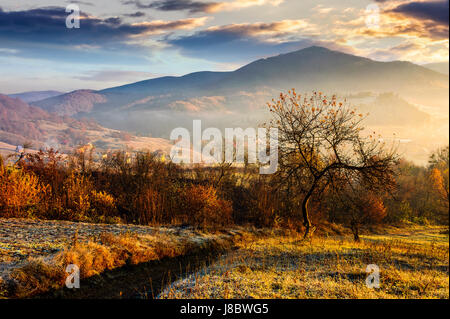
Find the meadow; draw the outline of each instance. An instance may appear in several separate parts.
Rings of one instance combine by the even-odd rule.
[[[449,247],[448,227],[430,227],[410,226],[401,228],[392,228],[385,230],[380,234],[363,235],[360,242],[356,242],[347,236],[319,236],[309,241],[304,241],[297,235],[277,235],[238,244],[238,249],[226,254],[215,264],[173,283],[158,297],[163,298],[227,298],[262,299],[266,298],[301,299],[371,299],[375,298],[390,299],[449,298]],[[369,275],[365,268],[370,264],[376,264],[380,271],[380,288],[370,288],[366,286],[366,279]]]
[[[25,219],[0,219],[1,228],[0,237],[0,298],[132,298],[185,299],[377,299],[449,299],[449,242],[448,227],[405,224],[400,227],[380,227],[362,235],[360,241],[354,241],[350,230],[332,225],[319,229],[315,236],[305,240],[300,233],[284,229],[260,229],[239,227],[220,231],[203,231],[192,228],[96,224],[56,221],[40,221]],[[67,275],[65,266],[73,263],[80,267],[81,289],[68,289],[64,287]],[[367,286],[366,281],[370,273],[366,272],[366,266],[375,264],[379,269],[379,288]]]

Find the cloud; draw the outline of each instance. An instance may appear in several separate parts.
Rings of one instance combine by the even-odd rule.
[[[225,11],[230,10],[235,10],[252,7],[255,6],[261,6],[265,5],[278,6],[284,2],[284,0],[234,0],[236,1],[228,2],[224,2],[223,5],[222,9]]]
[[[384,6],[381,12],[381,21],[379,30],[374,29],[364,30],[363,34],[376,37],[394,37],[399,36],[407,38],[415,37],[427,39],[434,41],[448,40],[449,24],[449,0],[415,1],[393,0],[389,1],[376,0]]]
[[[222,26],[211,27],[197,34],[201,36],[207,34],[228,34],[236,37],[245,36],[273,36],[275,37],[301,31],[304,33],[313,31],[315,27],[304,20],[283,20],[281,21],[262,23],[264,22],[253,23],[233,24]]]
[[[324,16],[335,10],[335,8],[327,7],[321,4],[319,4],[312,8],[311,11],[318,13],[320,15]]]
[[[384,0],[386,1],[377,0],[380,4],[380,11],[378,27],[369,27],[367,24],[368,13],[365,9],[352,14],[352,18],[348,20],[335,21],[333,26],[330,29],[330,34],[344,38],[350,42],[352,41],[365,42],[369,38],[384,39],[389,38],[396,39],[400,38],[409,39],[426,40],[430,42],[443,41],[448,41],[449,31],[448,23],[440,23],[444,18],[435,16],[432,20],[430,14],[426,14],[428,18],[417,18],[400,12],[402,7],[408,5],[405,1],[397,0]],[[436,3],[435,2],[421,2],[424,4]]]
[[[283,41],[282,38],[298,32],[301,30],[307,31],[310,27],[304,20],[285,20],[277,22],[245,24],[236,24],[221,26],[211,27],[193,34],[170,39],[166,39],[166,42],[173,46],[181,48],[185,51],[193,53],[197,52],[201,55],[202,51],[208,54],[213,50],[219,55],[226,54],[232,54],[232,51],[240,48],[236,53],[244,55],[247,53],[253,54],[264,47],[268,48],[275,49],[280,45],[284,46],[287,42],[292,44],[297,42]]]
[[[336,49],[351,53],[349,49],[330,41],[320,41],[315,38],[316,33],[318,32],[315,25],[310,24],[303,20],[283,20],[278,22],[243,24],[235,24],[208,28],[190,35],[186,35],[175,37],[168,37],[164,41],[171,46],[180,50],[183,55],[210,60],[225,62],[236,62],[245,63],[260,57],[270,56],[302,49],[314,45],[325,46],[331,49]]]
[[[187,11],[190,13],[212,13],[222,11],[228,11],[237,10],[254,6],[260,6],[268,4],[273,6],[277,6],[285,0],[237,0],[230,2],[217,2],[211,1],[209,2],[193,0],[160,0],[151,2],[147,4],[140,0],[126,0],[121,3],[127,5],[133,5],[140,9],[152,9],[164,11]]]
[[[203,2],[187,0],[161,0],[152,2],[149,4],[144,4],[139,0],[134,1],[129,1],[125,3],[134,3],[138,8],[143,9],[149,8],[164,11],[179,11],[186,10],[192,13],[196,13],[200,12],[209,13],[217,11],[222,5],[221,3],[213,2]]]
[[[426,38],[432,40],[448,40],[449,32],[448,26],[437,24],[432,21],[420,21],[400,18],[396,16],[392,16],[389,18],[384,18],[384,23],[381,23],[379,29],[362,28],[360,31],[362,35],[371,36],[378,38],[393,37],[407,37]]]
[[[0,48],[0,54],[4,54],[11,55],[17,54],[19,51],[14,49],[6,48]]]
[[[180,37],[167,41],[172,47],[180,50],[183,55],[195,58],[201,58],[207,60],[218,62],[233,63],[246,63],[256,58],[278,54],[296,50],[312,45],[314,43],[309,40],[288,41],[279,43],[277,42],[271,42],[256,38],[219,31],[202,32],[189,36]]]
[[[98,71],[90,71],[82,75],[75,77],[77,79],[85,81],[95,81],[104,82],[111,81],[112,79],[116,82],[129,82],[141,80],[156,77],[157,75],[149,72],[135,71],[113,70],[102,70]]]
[[[79,29],[67,29],[65,23],[67,15],[65,8],[59,7],[47,7],[23,11],[4,11],[0,9],[0,40],[10,42],[25,42],[42,44],[44,43],[69,45],[73,46],[78,45],[101,45],[107,43],[123,43],[132,38],[140,37],[162,33],[166,31],[183,30],[189,30],[203,25],[207,21],[207,17],[175,20],[171,21],[156,20],[156,21],[127,24],[122,22],[121,18],[117,17],[112,17],[103,19],[91,16],[83,12],[80,14],[81,20]]]
[[[437,24],[447,26],[449,25],[449,0],[443,1],[432,1],[418,2],[418,1],[403,3],[392,9],[387,12],[397,13],[401,14],[407,17],[411,17],[415,18],[419,20],[425,20],[432,21]]]
[[[132,18],[138,17],[142,17],[146,16],[146,13],[141,11],[137,11],[137,12],[126,14],[124,14],[124,16],[129,17],[134,17]]]
[[[77,0],[69,0],[67,1],[66,2],[66,3],[71,4],[85,5],[90,6],[94,6],[96,5],[90,2]]]

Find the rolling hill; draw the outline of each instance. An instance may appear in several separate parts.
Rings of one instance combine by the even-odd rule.
[[[45,110],[49,112],[57,113],[59,115],[66,115],[70,116],[82,112],[90,112],[96,103],[102,103],[107,101],[105,95],[99,94],[92,90],[78,90],[76,91],[42,100],[34,103],[36,105]]]
[[[26,142],[30,142],[34,149],[52,147],[64,152],[70,152],[75,147],[88,143],[92,143],[99,150],[123,149],[127,148],[137,150],[144,149],[152,151],[156,151],[160,150],[166,153],[170,151],[171,144],[166,140],[158,138],[138,137],[120,131],[102,127],[92,120],[77,120],[67,116],[60,116],[55,113],[50,113],[37,107],[29,105],[20,99],[0,94],[0,140],[3,146],[3,151],[12,149],[7,146],[24,144]]]
[[[13,94],[11,94],[7,95],[13,98],[19,98],[24,101],[24,102],[29,103],[35,102],[53,97],[64,94],[64,92],[54,91],[34,91],[30,92],[25,92]]]
[[[449,62],[442,62],[440,63],[431,63],[423,65],[425,67],[431,70],[442,73],[443,74],[449,75]]]

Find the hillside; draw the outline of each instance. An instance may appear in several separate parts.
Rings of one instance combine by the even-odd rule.
[[[126,133],[102,127],[91,120],[77,120],[67,116],[60,116],[54,113],[50,113],[34,106],[31,106],[19,99],[12,98],[4,95],[0,95],[0,141],[7,145],[16,145],[31,142],[35,149],[43,147],[53,147],[63,151],[68,151],[82,144],[91,143],[101,150],[114,149],[122,149],[128,147],[134,149],[148,149],[152,151],[161,150],[167,153],[171,146],[169,142],[163,139],[143,137],[136,137]],[[9,147],[4,147],[6,151]]]
[[[91,90],[78,90],[76,91],[42,100],[34,103],[34,104],[47,111],[56,113],[60,115],[66,115],[70,116],[82,112],[90,112],[95,104],[103,103],[107,101],[106,97]]]
[[[377,96],[370,102],[358,104],[358,109],[364,113],[368,112],[369,114],[367,121],[368,124],[383,125],[388,126],[393,125],[408,126],[413,123],[419,125],[428,124],[433,119],[430,115],[420,110],[414,105],[408,102],[397,95],[392,93],[384,93]]]
[[[11,94],[7,95],[13,98],[19,98],[25,102],[30,103],[50,98],[56,96],[64,94],[64,92],[54,91],[34,91],[30,92],[25,92],[13,94]]]
[[[425,67],[431,70],[442,73],[443,74],[449,75],[449,62],[442,62],[440,63],[431,63],[423,65]]]

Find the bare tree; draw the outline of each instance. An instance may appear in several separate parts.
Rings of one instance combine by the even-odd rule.
[[[346,102],[339,103],[334,95],[329,99],[321,93],[315,92],[311,95],[299,95],[293,90],[285,94],[281,93],[279,99],[267,104],[273,116],[270,125],[279,129],[279,173],[283,180],[295,179],[297,189],[301,194],[301,209],[305,231],[305,238],[314,231],[309,217],[308,204],[312,196],[321,194],[325,189],[332,187],[337,188],[349,183],[356,183],[365,185],[370,189],[386,189],[392,187],[394,182],[392,177],[394,173],[393,167],[397,160],[395,148],[388,149],[384,143],[375,133],[363,135],[362,122],[365,116],[350,108]]]

